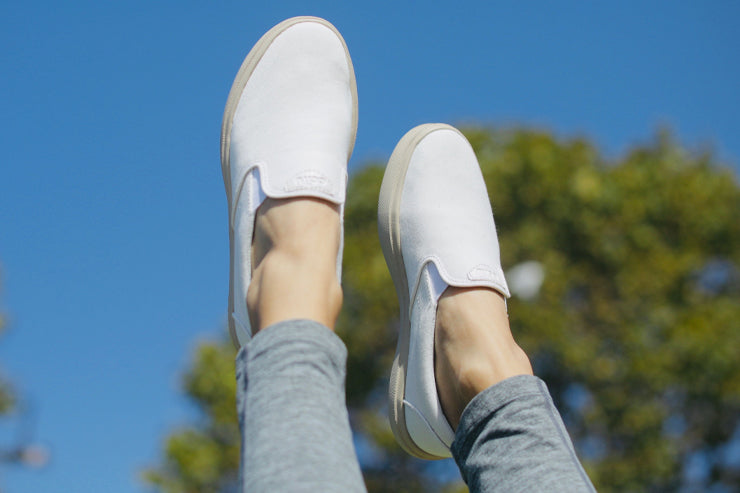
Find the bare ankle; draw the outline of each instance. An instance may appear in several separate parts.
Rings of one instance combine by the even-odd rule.
[[[531,365],[525,353],[516,343],[510,331],[504,299],[497,292],[483,288],[477,289],[448,288],[440,299],[435,330],[435,373],[440,400],[446,416],[454,428],[458,426],[461,413],[473,397],[489,387],[509,377],[532,373]]]
[[[288,199],[266,199],[257,212],[253,240],[253,254],[252,265],[256,268],[268,253],[277,250],[297,258],[301,257],[305,258],[324,257],[335,260],[338,252],[341,229],[338,207],[323,200],[304,197]]]
[[[255,223],[255,234],[253,244],[252,280],[247,292],[247,306],[252,327],[255,332],[280,321],[295,319],[307,319],[319,322],[333,330],[342,302],[342,290],[337,278],[336,265],[341,227],[336,207],[324,201],[305,198],[281,200],[268,199],[258,213]]]
[[[271,254],[266,257],[255,271],[247,293],[247,306],[251,324],[255,332],[281,321],[296,319],[306,319],[318,322],[333,330],[342,304],[343,294],[334,269],[319,269],[302,261]]]

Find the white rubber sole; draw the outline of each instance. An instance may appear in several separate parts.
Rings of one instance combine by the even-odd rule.
[[[395,355],[392,366],[388,393],[390,426],[398,442],[405,451],[414,456],[424,459],[440,459],[445,458],[424,451],[411,438],[406,425],[404,406],[405,386],[409,355],[410,325],[410,303],[408,282],[403,258],[400,225],[400,213],[401,197],[406,175],[411,158],[418,144],[429,134],[438,130],[452,130],[459,133],[457,129],[445,124],[426,124],[415,127],[406,134],[396,146],[387,166],[382,183],[379,198],[378,224],[381,247],[398,295],[400,308],[400,319],[398,341]]]
[[[230,337],[237,348],[240,344],[236,334],[236,329],[232,315],[234,311],[234,232],[232,220],[232,208],[230,160],[230,142],[233,119],[243,91],[250,77],[261,59],[271,44],[278,36],[291,27],[299,23],[308,22],[321,24],[333,31],[341,42],[344,48],[350,74],[350,82],[353,104],[353,128],[347,161],[355,144],[358,119],[358,102],[355,75],[347,45],[338,30],[329,22],[320,18],[308,16],[301,16],[288,19],[275,26],[262,36],[245,58],[235,78],[228,96],[223,117],[221,136],[221,161],[222,173],[226,191],[229,214],[230,262],[229,296],[228,301],[228,322]]]

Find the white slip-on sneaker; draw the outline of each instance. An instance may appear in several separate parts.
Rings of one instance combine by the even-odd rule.
[[[265,198],[315,197],[338,205],[342,218],[347,184],[347,164],[353,148],[357,129],[357,93],[354,71],[346,44],[335,27],[323,19],[312,17],[296,17],[284,21],[267,32],[252,49],[242,64],[234,81],[226,103],[221,134],[221,162],[229,209],[230,256],[230,280],[228,310],[228,323],[232,339],[237,346],[243,346],[252,336],[245,297],[251,278],[251,247],[256,211]],[[341,276],[342,246],[340,242],[336,275]]]
[[[452,126],[441,124],[426,124],[414,128],[403,137],[392,154],[383,179],[379,200],[379,233],[384,255],[398,294],[401,312],[398,344],[392,368],[389,389],[390,424],[398,443],[411,455],[426,459],[449,458],[454,432],[442,410],[436,387],[434,368],[434,334],[438,299],[447,287],[489,287],[509,298],[509,292],[500,263],[499,248],[493,216],[485,184],[474,151],[464,136]]]

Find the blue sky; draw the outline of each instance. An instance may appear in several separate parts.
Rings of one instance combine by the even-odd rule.
[[[9,329],[0,341],[0,364],[38,415],[35,437],[52,448],[52,462],[44,471],[32,471],[0,466],[0,487],[12,492],[142,492],[136,473],[156,460],[165,433],[193,416],[179,391],[178,380],[198,340],[217,337],[224,327],[228,276],[227,215],[218,154],[222,111],[234,74],[253,43],[271,26],[293,15],[319,15],[332,21],[344,34],[356,67],[360,107],[359,135],[350,167],[387,158],[400,137],[414,125],[431,121],[529,125],[551,129],[561,136],[588,135],[612,157],[649,138],[658,124],[670,124],[682,142],[694,148],[712,144],[722,159],[736,168],[740,158],[740,135],[736,121],[740,111],[740,6],[736,1],[651,2],[521,1],[398,2],[182,1],[70,2],[0,2],[0,310],[7,316]],[[0,447],[11,441],[15,423],[0,422]]]

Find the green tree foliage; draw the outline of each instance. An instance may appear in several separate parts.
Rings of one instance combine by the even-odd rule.
[[[170,493],[218,493],[236,491],[238,472],[240,439],[236,411],[234,367],[235,350],[230,342],[225,341],[220,343],[203,343],[197,350],[191,367],[183,379],[183,390],[197,408],[200,419],[195,423],[177,430],[166,439],[162,464],[143,472],[143,479],[159,491]]]
[[[689,153],[664,132],[614,162],[605,159],[588,139],[557,140],[550,133],[525,130],[499,131],[478,128],[465,131],[479,158],[491,197],[499,233],[504,268],[535,260],[544,269],[544,281],[535,297],[513,297],[509,304],[513,334],[532,359],[536,373],[547,382],[589,474],[600,491],[663,491],[683,488],[740,487],[740,458],[736,453],[740,428],[740,188],[733,173],[719,166],[712,154]],[[337,329],[349,349],[348,401],[368,487],[372,491],[465,491],[458,483],[448,483],[449,462],[429,463],[410,458],[396,446],[385,419],[385,388],[395,345],[399,308],[377,239],[376,208],[383,167],[369,166],[353,175],[349,189],[345,221],[344,280],[345,304]],[[204,346],[188,376],[186,390],[204,411],[204,420],[196,426],[176,432],[166,443],[164,464],[147,475],[150,483],[165,491],[216,491],[235,475],[237,441],[233,413],[233,353],[219,346]]]
[[[0,416],[8,414],[13,410],[15,400],[11,384],[4,378],[0,377]],[[5,328],[5,321],[1,312],[0,314],[0,333],[1,335]]]

